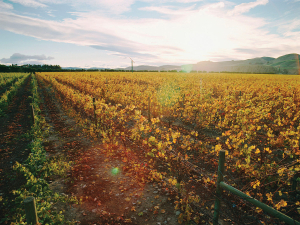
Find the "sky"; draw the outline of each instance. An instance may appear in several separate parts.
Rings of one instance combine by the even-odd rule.
[[[300,0],[256,0],[244,1],[232,0],[228,1],[188,0],[94,0],[0,0],[0,64],[10,65],[15,64],[46,64],[59,65],[63,67],[102,68],[119,68],[131,66],[130,57],[134,62],[134,66],[141,65],[151,65],[155,66],[192,64],[202,61],[217,61],[240,60],[266,56],[276,58],[283,55],[293,53],[300,53]]]

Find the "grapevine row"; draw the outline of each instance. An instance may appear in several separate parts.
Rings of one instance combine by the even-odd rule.
[[[258,197],[280,209],[281,205],[275,204],[270,196],[273,196],[272,192],[290,192],[293,181],[298,175],[300,169],[299,162],[300,114],[299,110],[300,104],[299,82],[297,77],[289,76],[255,75],[231,75],[213,74],[189,75],[165,74],[156,76],[143,73],[125,76],[121,73],[91,73],[86,75],[65,73],[57,74],[46,73],[38,75],[54,86],[62,101],[79,113],[78,117],[94,119],[93,97],[99,98],[95,101],[98,125],[92,125],[88,127],[90,134],[96,138],[100,135],[106,140],[115,142],[124,135],[135,142],[140,142],[147,150],[146,155],[164,158],[168,162],[168,151],[175,149],[187,158],[191,156],[190,151],[195,150],[199,151],[201,155],[205,154],[217,156],[220,149],[224,149],[228,151],[229,162],[226,168],[248,176],[247,180]],[[192,124],[201,132],[200,128],[214,128],[223,134],[219,137],[212,138],[207,142],[203,142],[197,138],[198,133],[192,130],[187,136],[175,129],[164,127],[160,120],[171,116],[171,120],[176,121],[184,127],[185,123]],[[151,115],[155,117],[148,123],[146,119],[149,96],[151,96]]]
[[[0,116],[1,116],[5,115],[5,111],[10,103],[12,99],[16,94],[18,90],[23,84],[25,81],[27,77],[28,79],[28,74],[23,74],[18,77],[17,81],[15,81],[9,89],[2,95],[1,94],[0,101]],[[12,76],[10,79],[13,79],[10,81],[12,81],[16,78]]]

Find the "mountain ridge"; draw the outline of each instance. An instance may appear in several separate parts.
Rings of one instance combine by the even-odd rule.
[[[201,61],[194,64],[188,64],[180,66],[171,65],[155,66],[141,65],[132,67],[136,71],[142,70],[163,71],[168,71],[173,70],[187,72],[193,71],[212,72],[232,72],[255,73],[260,73],[295,74],[299,74],[300,55],[296,53],[291,53],[275,58],[266,56],[243,60],[236,60],[216,62],[208,61]],[[114,70],[131,70],[131,67],[124,68],[118,68]]]

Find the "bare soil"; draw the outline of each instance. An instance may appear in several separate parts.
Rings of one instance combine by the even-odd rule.
[[[107,158],[107,146],[102,144],[101,139],[96,141],[83,133],[82,128],[78,126],[73,118],[68,117],[61,104],[56,98],[50,86],[38,81],[40,95],[43,101],[40,106],[42,114],[48,125],[49,133],[44,140],[44,147],[47,152],[48,157],[63,157],[70,161],[74,162],[73,168],[68,173],[66,178],[53,177],[50,181],[50,188],[62,195],[75,196],[83,201],[81,205],[72,205],[61,203],[54,205],[53,210],[62,211],[66,219],[81,224],[146,224],[152,225],[167,224],[178,225],[177,218],[181,210],[174,210],[177,192],[169,187],[164,186],[164,182],[142,182],[138,175],[125,170],[127,162],[123,160],[122,154]],[[30,99],[30,78],[28,78],[10,105],[6,117],[0,118],[0,196],[12,196],[11,190],[19,188],[26,181],[11,169],[16,160],[21,163],[28,157],[29,151],[28,145],[30,141],[26,133],[30,131],[31,122]],[[192,208],[201,215],[199,224],[212,224],[213,206],[215,198],[214,193],[215,188],[195,181],[203,178],[198,174],[188,173],[184,178],[189,183],[188,187],[200,196],[201,201],[206,202],[200,207]],[[231,202],[224,197],[221,207],[222,214],[218,224],[258,224],[257,218],[244,216],[241,212],[234,209]],[[197,164],[200,170],[206,173],[215,174],[216,167],[210,166],[203,161]],[[10,206],[0,204],[0,218],[5,215]],[[198,175],[197,179],[193,179],[189,182],[189,176]],[[124,151],[124,147],[120,146],[116,150],[120,152]],[[157,164],[163,172],[164,164]],[[218,134],[214,133],[209,135],[214,137]],[[239,208],[243,210],[247,208]]]
[[[50,127],[48,136],[45,140],[45,148],[49,155],[49,157],[55,155],[57,156],[62,155],[69,157],[69,160],[77,161],[73,169],[68,175],[68,179],[53,179],[50,186],[53,191],[63,194],[76,196],[83,199],[83,204],[78,206],[59,203],[54,206],[58,210],[65,210],[64,214],[66,219],[71,221],[74,220],[81,224],[156,224],[178,224],[176,213],[174,209],[174,197],[170,191],[159,183],[142,183],[134,176],[122,170],[125,164],[121,157],[107,158],[105,154],[105,146],[100,141],[95,141],[86,136],[82,135],[82,129],[76,125],[75,121],[66,115],[51,89],[39,81],[39,91],[44,102],[41,106],[42,114]],[[114,168],[118,168],[118,171],[113,171]]]

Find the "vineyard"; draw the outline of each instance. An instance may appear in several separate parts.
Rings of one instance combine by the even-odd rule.
[[[17,90],[22,84],[24,81],[26,77],[26,74],[3,74],[0,78],[0,97],[1,95],[0,102],[0,115],[3,114],[3,110],[5,110],[9,104],[12,98],[16,94]]]
[[[298,76],[279,75],[212,73],[207,74],[187,73],[157,73],[137,72],[133,73],[109,72],[45,72],[34,75],[22,74],[0,74],[0,116],[7,119],[9,107],[14,98],[22,98],[17,93],[26,82],[30,85],[30,93],[26,98],[31,101],[32,113],[26,113],[27,119],[33,114],[32,125],[24,136],[28,143],[26,160],[13,162],[14,172],[10,175],[25,178],[20,188],[13,189],[13,195],[0,197],[3,207],[13,200],[12,211],[3,210],[6,216],[0,223],[7,224],[24,224],[25,218],[22,202],[28,196],[36,197],[38,216],[43,224],[156,224],[212,224],[216,187],[219,151],[226,150],[224,181],[236,188],[296,220],[300,220],[299,164],[300,112],[300,82]],[[262,210],[227,192],[223,191],[219,224],[285,224],[279,220],[266,214]],[[12,145],[3,144],[1,150]]]

